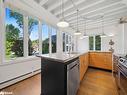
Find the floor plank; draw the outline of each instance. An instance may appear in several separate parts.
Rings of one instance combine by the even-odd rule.
[[[78,95],[118,95],[116,89],[114,82],[113,83],[112,73],[110,72],[105,71],[96,69],[89,69],[86,74],[82,82],[81,83],[79,90]]]
[[[102,70],[94,69],[89,68],[82,82],[81,83],[79,90],[77,95],[117,95],[117,90],[116,92],[115,86],[112,79],[112,75],[111,72],[107,72]],[[41,75],[39,74],[37,75],[32,77],[16,84],[6,88],[1,91],[9,91],[13,92],[13,95],[40,95],[41,89]]]
[[[39,74],[37,75],[36,75],[32,77],[18,83],[4,89],[1,91],[13,92],[13,95],[40,95],[41,89],[41,75]]]

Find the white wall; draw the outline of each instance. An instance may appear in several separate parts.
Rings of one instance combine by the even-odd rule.
[[[127,23],[125,24],[124,25],[124,53],[127,54]]]
[[[29,57],[31,58],[19,59],[12,61],[8,62],[4,62],[6,63],[0,65],[0,83],[3,83],[4,82],[12,79],[23,75],[29,73],[33,73],[34,76],[34,73],[33,72],[37,70],[41,69],[41,62],[40,58],[34,57]],[[22,79],[20,77],[19,79],[15,80],[17,81],[11,82],[6,83],[6,86],[5,84],[1,84],[0,87],[0,89],[16,82]],[[27,76],[28,77],[31,75]]]
[[[78,48],[78,52],[87,52],[89,49],[89,38],[87,37],[83,39],[79,39],[81,38],[79,36],[77,44]]]
[[[113,47],[115,49],[115,53],[120,54],[126,54],[127,52],[127,41],[126,43],[127,39],[127,24],[113,24],[115,25],[106,26],[104,27],[104,31],[106,35],[113,35],[111,34],[115,35],[112,37],[110,36],[106,37],[102,37],[102,50],[100,51],[109,51],[110,46],[109,43],[110,39],[112,39],[115,43]],[[88,40],[84,40],[86,39],[82,40],[78,39],[78,51],[82,50],[80,51],[84,50],[84,51],[89,48]],[[97,35],[102,33],[101,30],[101,28],[93,28],[95,29],[91,29],[87,30],[87,35]]]

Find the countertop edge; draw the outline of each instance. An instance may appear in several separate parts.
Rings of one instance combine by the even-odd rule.
[[[46,59],[54,61],[56,61],[60,62],[65,63],[76,58],[80,56],[88,53],[89,52],[83,52],[85,53],[81,53],[75,54],[75,56],[67,58],[68,59],[63,60],[56,58],[51,58],[50,56],[48,57],[41,55],[37,55],[35,56],[39,57],[43,59]]]

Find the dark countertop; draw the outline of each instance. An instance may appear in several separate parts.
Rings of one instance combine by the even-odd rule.
[[[72,54],[62,53],[48,54],[37,55],[37,57],[40,57],[46,59],[60,62],[64,63],[76,58],[86,53],[87,53],[89,52],[85,52],[83,53],[74,53]]]

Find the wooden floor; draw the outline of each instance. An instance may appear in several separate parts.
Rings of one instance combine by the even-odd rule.
[[[89,69],[86,74],[82,82],[81,83],[78,93],[78,95],[118,95],[117,92],[116,87],[113,81],[112,74],[113,73],[105,71],[94,69]]]
[[[102,70],[93,69],[89,68],[87,72],[80,86],[78,93],[78,95],[117,95],[117,90],[116,92],[115,86],[113,82],[111,72],[102,71]],[[40,74],[39,74],[35,76],[18,83],[2,90],[3,91],[12,91],[13,93],[13,95],[40,95],[41,87],[41,81]]]

